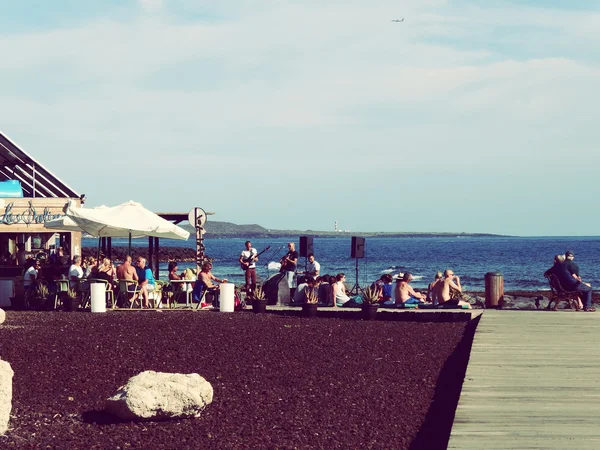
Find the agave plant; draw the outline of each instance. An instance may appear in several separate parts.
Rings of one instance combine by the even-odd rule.
[[[306,298],[305,302],[308,304],[314,304],[318,303],[318,294],[315,289],[308,289],[306,290],[306,294],[305,296]]]
[[[253,290],[252,295],[252,297],[255,299],[260,300],[264,300],[266,297],[264,292],[262,286],[258,286]]]
[[[366,305],[367,304],[373,305],[378,303],[380,298],[381,289],[375,285],[372,285],[363,290],[363,301]]]
[[[76,289],[72,288],[69,288],[67,292],[68,297],[71,298],[76,298],[80,295],[79,294]]]
[[[46,299],[49,295],[49,291],[46,285],[44,284],[39,283],[36,287],[36,297]]]

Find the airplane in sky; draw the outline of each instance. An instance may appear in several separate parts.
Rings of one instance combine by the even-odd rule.
[[[396,19],[390,20],[393,22],[403,22],[404,20],[404,18],[400,19]]]

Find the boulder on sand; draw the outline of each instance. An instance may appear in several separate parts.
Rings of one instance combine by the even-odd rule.
[[[12,380],[14,373],[9,363],[5,361],[0,360],[0,435],[4,434],[7,431],[11,408],[12,408]]]
[[[211,384],[197,373],[189,374],[166,373],[151,371],[145,371],[130,378],[125,386],[121,387],[115,395],[106,400],[106,411],[124,420],[166,420],[175,418],[198,417],[204,408],[213,401],[213,389]]]

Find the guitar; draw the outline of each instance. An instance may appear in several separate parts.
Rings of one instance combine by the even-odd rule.
[[[252,263],[254,259],[255,258],[256,258],[271,248],[272,247],[268,246],[265,249],[255,255],[252,255],[246,258],[243,258],[240,264],[242,270],[247,270]]]

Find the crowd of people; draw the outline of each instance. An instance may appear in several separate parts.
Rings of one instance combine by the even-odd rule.
[[[321,274],[321,267],[313,253],[307,253],[307,265],[305,271],[297,271],[298,255],[294,242],[289,242],[288,251],[281,259],[281,271],[287,282],[290,292],[291,304],[303,304],[309,296],[318,298],[318,304],[336,307],[360,306],[363,302],[363,297],[360,292],[352,294],[347,291],[345,273],[339,273],[335,275]],[[379,298],[378,303],[387,307],[425,306],[434,307],[471,307],[469,303],[464,301],[459,298],[462,293],[460,279],[451,269],[447,269],[444,273],[438,272],[433,282],[428,285],[427,294],[417,292],[410,284],[413,279],[412,273],[406,272],[397,275],[394,287],[394,276],[390,274],[384,274],[372,286],[376,289]],[[241,267],[245,272],[245,291],[250,294],[256,285],[256,262],[259,256],[250,241],[245,241],[245,249],[240,256],[240,263],[247,263]],[[298,286],[294,288],[294,278],[298,279]]]

